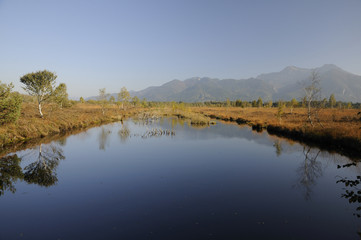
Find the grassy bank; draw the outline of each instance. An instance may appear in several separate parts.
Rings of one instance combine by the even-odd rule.
[[[179,109],[170,107],[146,108],[129,108],[127,111],[121,110],[114,105],[108,107],[103,115],[100,106],[92,104],[77,104],[69,108],[60,109],[48,104],[44,110],[44,118],[40,118],[35,103],[24,103],[19,120],[15,123],[0,126],[0,149],[15,149],[17,145],[27,143],[34,143],[47,139],[52,136],[62,134],[67,134],[90,127],[121,120],[129,116],[137,116],[141,115],[145,118],[149,118],[163,116],[174,116],[186,120],[190,124],[194,126],[207,126],[212,123],[212,118],[227,121],[232,121],[241,124],[247,124],[259,132],[265,129],[271,134],[282,136],[313,145],[332,151],[337,151],[349,157],[361,157],[361,120],[360,111],[355,109],[322,109],[318,114],[320,122],[315,121],[314,126],[307,123],[307,116],[306,109],[298,108],[292,110],[286,108],[280,118],[277,108],[274,108],[200,107],[192,107]]]
[[[211,118],[237,122],[241,124],[248,124],[254,129],[260,131],[265,128],[269,133],[290,138],[329,150],[334,150],[350,157],[360,157],[361,141],[361,122],[360,110],[354,109],[321,109],[318,115],[320,121],[314,121],[313,128],[307,121],[307,112],[305,108],[288,109],[287,107],[281,117],[277,116],[278,108],[240,108],[232,107],[228,108],[210,107],[196,107],[191,109],[194,112],[201,113]]]
[[[141,109],[130,109],[126,111],[120,110],[115,106],[107,108],[103,116],[100,106],[88,104],[77,104],[69,108],[60,109],[48,104],[44,109],[44,118],[40,118],[36,105],[33,103],[24,103],[22,108],[21,115],[17,122],[0,126],[0,147],[2,148],[29,141],[35,139],[44,138],[52,135],[70,132],[71,130],[82,129],[110,122],[118,121],[127,116],[131,115],[140,110]]]
[[[147,110],[147,116],[172,117],[177,117],[181,119],[183,119],[189,122],[189,124],[193,125],[194,126],[207,126],[211,124],[212,124],[211,118],[201,113],[194,111],[193,112],[191,108],[178,109],[174,109],[170,107],[164,107],[160,108],[152,108]]]

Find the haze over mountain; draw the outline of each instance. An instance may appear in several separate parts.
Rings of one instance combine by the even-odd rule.
[[[141,99],[145,98],[149,101],[175,101],[192,102],[215,101],[223,101],[227,99],[234,100],[239,99],[249,101],[257,99],[260,97],[265,101],[270,100],[289,100],[293,98],[300,100],[304,95],[303,90],[305,81],[309,80],[312,71],[314,70],[319,74],[321,86],[321,98],[328,98],[331,94],[335,94],[336,100],[357,102],[361,102],[361,76],[347,72],[333,64],[326,64],[321,67],[313,69],[300,68],[293,66],[289,66],[278,72],[262,74],[254,78],[235,80],[237,79],[222,79],[203,77],[194,77],[183,81],[175,79],[160,86],[152,86],[140,91],[131,91],[131,96],[136,96]]]

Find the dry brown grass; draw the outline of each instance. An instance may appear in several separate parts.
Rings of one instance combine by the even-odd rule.
[[[35,103],[24,103],[22,109],[21,116],[16,123],[0,126],[0,147],[8,147],[21,142],[27,142],[31,140],[62,133],[67,133],[77,129],[81,129],[109,122],[119,121],[127,116],[132,116],[141,112],[152,112],[152,114],[167,116],[176,116],[188,119],[196,124],[204,123],[209,124],[209,117],[230,121],[235,121],[239,123],[246,123],[258,129],[265,128],[271,133],[288,137],[302,141],[327,145],[343,150],[349,150],[357,152],[361,149],[361,116],[356,114],[361,110],[351,109],[322,109],[319,113],[320,125],[316,121],[313,127],[307,123],[306,109],[300,108],[295,108],[291,114],[290,109],[285,108],[285,113],[281,119],[277,118],[277,108],[242,108],[232,107],[228,108],[212,107],[194,107],[181,110],[176,110],[169,108],[157,108],[153,109],[131,108],[126,111],[120,110],[115,106],[110,106],[106,109],[104,117],[103,115],[100,106],[91,104],[78,104],[70,108],[59,109],[52,105],[47,105],[44,109],[44,118],[40,118]]]
[[[281,119],[277,118],[277,108],[242,108],[232,107],[228,108],[210,107],[193,107],[192,111],[198,112],[214,118],[221,119],[227,121],[236,121],[240,123],[245,123],[257,128],[266,128],[271,133],[278,134],[294,138],[301,141],[323,144],[342,149],[358,152],[361,147],[361,118],[359,109],[321,109],[318,114],[320,122],[314,121],[314,128],[307,121],[307,110],[303,108],[299,108],[293,109],[293,113],[286,107],[285,112]]]
[[[154,108],[147,110],[150,112],[154,115],[163,116],[172,116],[187,120],[191,125],[196,126],[205,126],[211,124],[211,119],[203,114],[199,113],[200,112],[193,111],[189,108],[179,109],[174,109],[170,107],[164,107],[162,108]]]
[[[120,110],[115,106],[111,106],[107,108],[104,116],[99,106],[90,104],[78,104],[69,108],[60,109],[52,105],[46,105],[43,110],[44,114],[44,118],[40,118],[36,105],[33,103],[24,103],[22,107],[22,111],[19,119],[16,123],[0,126],[0,145],[2,147],[20,142],[28,141],[35,138],[42,138],[46,136],[62,133],[75,129],[80,129],[108,122],[117,121],[134,112],[139,111],[139,109],[130,109],[126,111]]]

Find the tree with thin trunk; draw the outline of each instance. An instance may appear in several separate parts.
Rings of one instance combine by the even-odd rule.
[[[128,104],[128,103],[130,99],[130,94],[126,88],[127,87],[122,87],[119,93],[118,94],[118,102],[121,102],[122,106],[122,109],[125,109]]]
[[[261,97],[259,97],[257,101],[257,106],[258,108],[263,107],[263,101]]]
[[[138,106],[140,103],[140,101],[138,97],[136,96],[135,95],[132,99],[132,103],[134,107],[138,107]]]
[[[26,86],[22,88],[32,96],[35,96],[37,100],[39,113],[41,117],[43,117],[42,108],[42,104],[51,97],[55,88],[55,85],[57,76],[55,73],[46,70],[42,71],[41,71],[29,73],[25,75],[20,78],[20,82],[24,84]]]
[[[109,101],[112,105],[113,104],[115,103],[115,97],[114,96],[110,96]]]
[[[98,101],[101,107],[102,113],[104,116],[105,114],[105,110],[106,106],[108,103],[107,99],[108,95],[105,88],[101,88],[103,89],[99,89],[99,92]]]
[[[312,126],[313,127],[314,126],[313,121],[312,119],[313,115],[317,118],[318,110],[320,109],[316,106],[312,106],[319,102],[319,101],[321,97],[320,78],[318,72],[314,70],[311,74],[309,81],[308,81],[304,83],[304,88],[305,98],[307,109],[307,115],[308,121]]]
[[[63,108],[68,102],[69,101],[68,96],[66,84],[62,83],[57,87],[56,87],[53,93],[52,100],[54,102],[60,106],[60,108]]]
[[[330,108],[334,108],[335,105],[336,107],[336,100],[334,94],[331,94],[329,98],[329,106]]]
[[[294,107],[296,107],[298,105],[298,101],[294,98],[290,101],[290,105],[291,113],[292,115]]]

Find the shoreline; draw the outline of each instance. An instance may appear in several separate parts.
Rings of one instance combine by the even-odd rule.
[[[212,119],[222,120],[228,122],[234,122],[240,125],[247,125],[256,131],[261,131],[265,130],[268,134],[286,138],[307,144],[307,145],[320,148],[322,150],[326,150],[332,153],[338,153],[348,157],[353,160],[361,161],[361,138],[340,134],[340,131],[333,131],[336,129],[329,128],[311,127],[303,125],[293,125],[291,126],[286,123],[277,123],[265,120],[261,118],[247,117],[247,115],[240,113],[236,114],[225,111],[218,113],[213,110],[220,110],[218,109],[209,109],[205,110],[201,108],[197,110],[197,111]],[[361,132],[360,130],[356,129],[356,131]],[[358,124],[354,127],[357,128]],[[361,119],[360,124],[361,126]]]
[[[24,109],[20,118],[17,123],[5,125],[0,127],[0,155],[4,155],[5,151],[9,153],[11,149],[15,151],[20,145],[27,145],[36,142],[40,142],[44,139],[47,139],[56,136],[68,135],[75,132],[79,132],[94,127],[109,123],[120,121],[128,116],[136,114],[140,112],[140,109],[119,110],[118,108],[108,108],[105,115],[101,114],[101,109],[97,106],[88,106],[78,104],[81,106],[74,106],[68,109],[57,110],[52,112],[48,112],[44,118],[40,118],[35,108],[28,109]]]
[[[191,107],[188,112],[180,111],[172,111],[168,109],[150,108],[152,109],[136,108],[130,108],[126,110],[120,110],[116,107],[108,108],[103,116],[99,106],[86,104],[79,104],[68,109],[58,110],[47,114],[44,119],[38,117],[36,109],[27,109],[22,112],[22,116],[16,124],[1,126],[0,131],[0,156],[13,152],[24,146],[29,147],[48,140],[61,137],[84,131],[87,129],[109,123],[120,121],[128,117],[134,116],[141,113],[144,115],[174,116],[189,119],[191,123],[197,126],[207,126],[213,122],[210,119],[222,120],[228,122],[234,122],[240,125],[246,124],[256,131],[266,131],[271,135],[288,138],[315,147],[334,153],[338,153],[357,161],[361,161],[361,127],[361,120],[359,121],[349,117],[350,124],[346,126],[349,131],[344,133],[342,129],[337,128],[342,122],[338,125],[325,122],[327,128],[313,127],[308,126],[303,122],[299,120],[303,118],[302,109],[285,116],[282,122],[277,120],[274,115],[276,109],[265,109],[219,108]],[[347,111],[343,116],[340,112],[335,112],[341,120],[353,113]],[[353,128],[357,129],[353,131],[348,128]],[[337,119],[333,122],[338,123]]]

